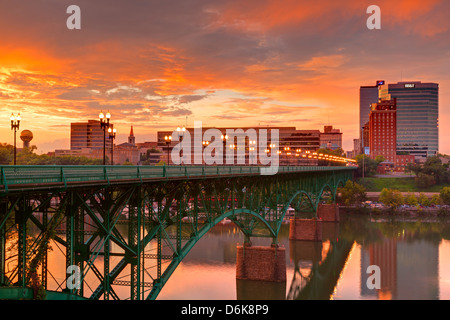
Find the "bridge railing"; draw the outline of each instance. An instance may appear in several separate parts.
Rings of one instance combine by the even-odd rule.
[[[24,185],[65,184],[82,182],[115,181],[155,179],[184,178],[239,175],[260,175],[263,167],[255,166],[51,166],[0,166],[0,190],[4,190],[8,191],[8,187],[15,185]],[[351,170],[356,168],[341,166],[337,167],[331,166],[279,166],[277,173],[322,171],[339,170]]]

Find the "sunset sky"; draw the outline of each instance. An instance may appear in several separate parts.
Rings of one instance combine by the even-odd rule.
[[[346,1],[324,0],[126,0],[121,1],[91,0],[26,0],[14,1],[0,0],[0,120],[0,142],[13,143],[9,114],[20,112],[22,117],[20,130],[29,129],[35,134],[32,143],[38,147],[38,153],[70,148],[70,123],[97,119],[100,111],[111,111],[111,119],[118,131],[117,143],[125,142],[132,124],[137,142],[155,141],[157,130],[175,129],[179,125],[193,126],[194,121],[201,121],[208,127],[274,125],[323,130],[323,126],[329,124],[342,130],[344,150],[353,149],[353,139],[358,137],[359,117],[359,86],[375,84],[375,80],[436,82],[440,84],[440,152],[450,154],[450,0],[350,0]],[[73,3],[81,8],[81,30],[68,30],[66,8]],[[366,26],[368,6],[373,4],[381,7],[381,30],[369,30]]]

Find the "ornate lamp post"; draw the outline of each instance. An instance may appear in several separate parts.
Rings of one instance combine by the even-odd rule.
[[[255,150],[256,140],[250,140],[249,143],[249,165],[252,165],[255,157]]]
[[[203,161],[207,162],[204,160],[204,152],[205,146],[206,148],[209,144],[209,141],[202,141],[203,150],[202,157],[202,163]]]
[[[182,127],[177,127],[177,131],[179,135],[180,143],[182,143],[184,135],[184,133],[186,130],[186,128],[184,127],[180,128]],[[181,160],[181,150],[180,152],[180,158]],[[181,165],[181,161],[180,160],[180,165]]]
[[[108,127],[109,129],[111,115],[108,111],[105,116],[102,111],[99,115],[100,123],[101,128],[102,128],[104,133],[103,146],[103,165],[106,165],[106,131]]]
[[[170,136],[165,136],[165,142],[167,146],[167,163],[168,167],[170,165],[169,158],[169,149],[170,149],[169,147],[172,141],[172,136],[168,135]]]
[[[14,114],[11,114],[10,121],[11,119],[11,130],[14,130],[14,165],[16,165],[16,133],[19,129],[21,117],[19,112],[17,116],[14,116]]]
[[[223,165],[225,165],[226,155],[226,143],[228,139],[228,135],[224,134],[226,135],[222,135],[221,138],[223,142]]]
[[[113,158],[114,142],[115,137],[116,139],[116,130],[114,127],[113,131],[111,128],[108,128],[109,137],[111,141],[111,165],[114,165]]]
[[[186,129],[185,127],[179,128],[181,127],[177,127],[177,132],[179,132],[179,133],[180,142],[182,142],[184,135],[184,131],[185,133]]]

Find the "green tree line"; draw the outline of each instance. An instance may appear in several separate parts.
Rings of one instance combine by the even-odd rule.
[[[426,163],[422,164],[412,163],[408,163],[406,170],[412,172],[416,175],[416,185],[419,187],[428,187],[432,186],[436,184],[441,184],[450,183],[450,173],[448,170],[449,167],[448,164],[443,164],[441,159],[437,156],[427,157]]]
[[[381,192],[379,198],[380,202],[389,207],[396,208],[404,204],[415,206],[420,205],[424,206],[437,205],[450,205],[450,187],[443,187],[438,194],[434,194],[431,198],[427,197],[424,193],[420,193],[418,197],[415,194],[411,193],[405,196],[398,190],[394,189],[384,188]],[[367,200],[366,190],[364,186],[350,180],[346,182],[345,187],[338,188],[337,195],[337,202],[347,206],[356,205],[360,205]]]
[[[103,165],[103,159],[95,159],[82,156],[52,156],[44,154],[39,155],[35,153],[36,148],[37,147],[33,146],[29,148],[24,148],[18,151],[16,155],[16,161],[17,165]],[[0,165],[12,165],[14,160],[14,147],[11,145],[3,143],[0,143]]]

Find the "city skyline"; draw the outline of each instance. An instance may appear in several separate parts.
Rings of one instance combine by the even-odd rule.
[[[385,0],[374,3],[381,8],[381,30],[369,30],[366,25],[368,1],[347,1],[343,4],[332,1],[215,1],[198,0],[192,1],[139,2],[135,1],[77,1],[81,10],[81,30],[69,30],[66,26],[68,1],[39,1],[3,2],[0,6],[0,31],[2,38],[0,54],[0,112],[4,120],[0,121],[0,142],[13,143],[9,119],[10,114],[20,112],[22,117],[20,131],[27,129],[34,133],[33,142],[41,153],[70,147],[70,123],[97,119],[100,111],[109,111],[117,133],[116,143],[126,142],[132,124],[137,142],[156,141],[157,130],[175,130],[177,126],[193,126],[194,121],[201,121],[207,127],[293,126],[302,130],[321,130],[327,123],[341,130],[344,150],[353,150],[353,139],[359,138],[359,87],[374,85],[378,79],[393,84],[404,80],[439,83],[439,152],[450,154],[449,122],[450,82],[445,73],[450,61],[449,21],[450,3],[437,0],[422,2],[411,0],[391,2]]]

